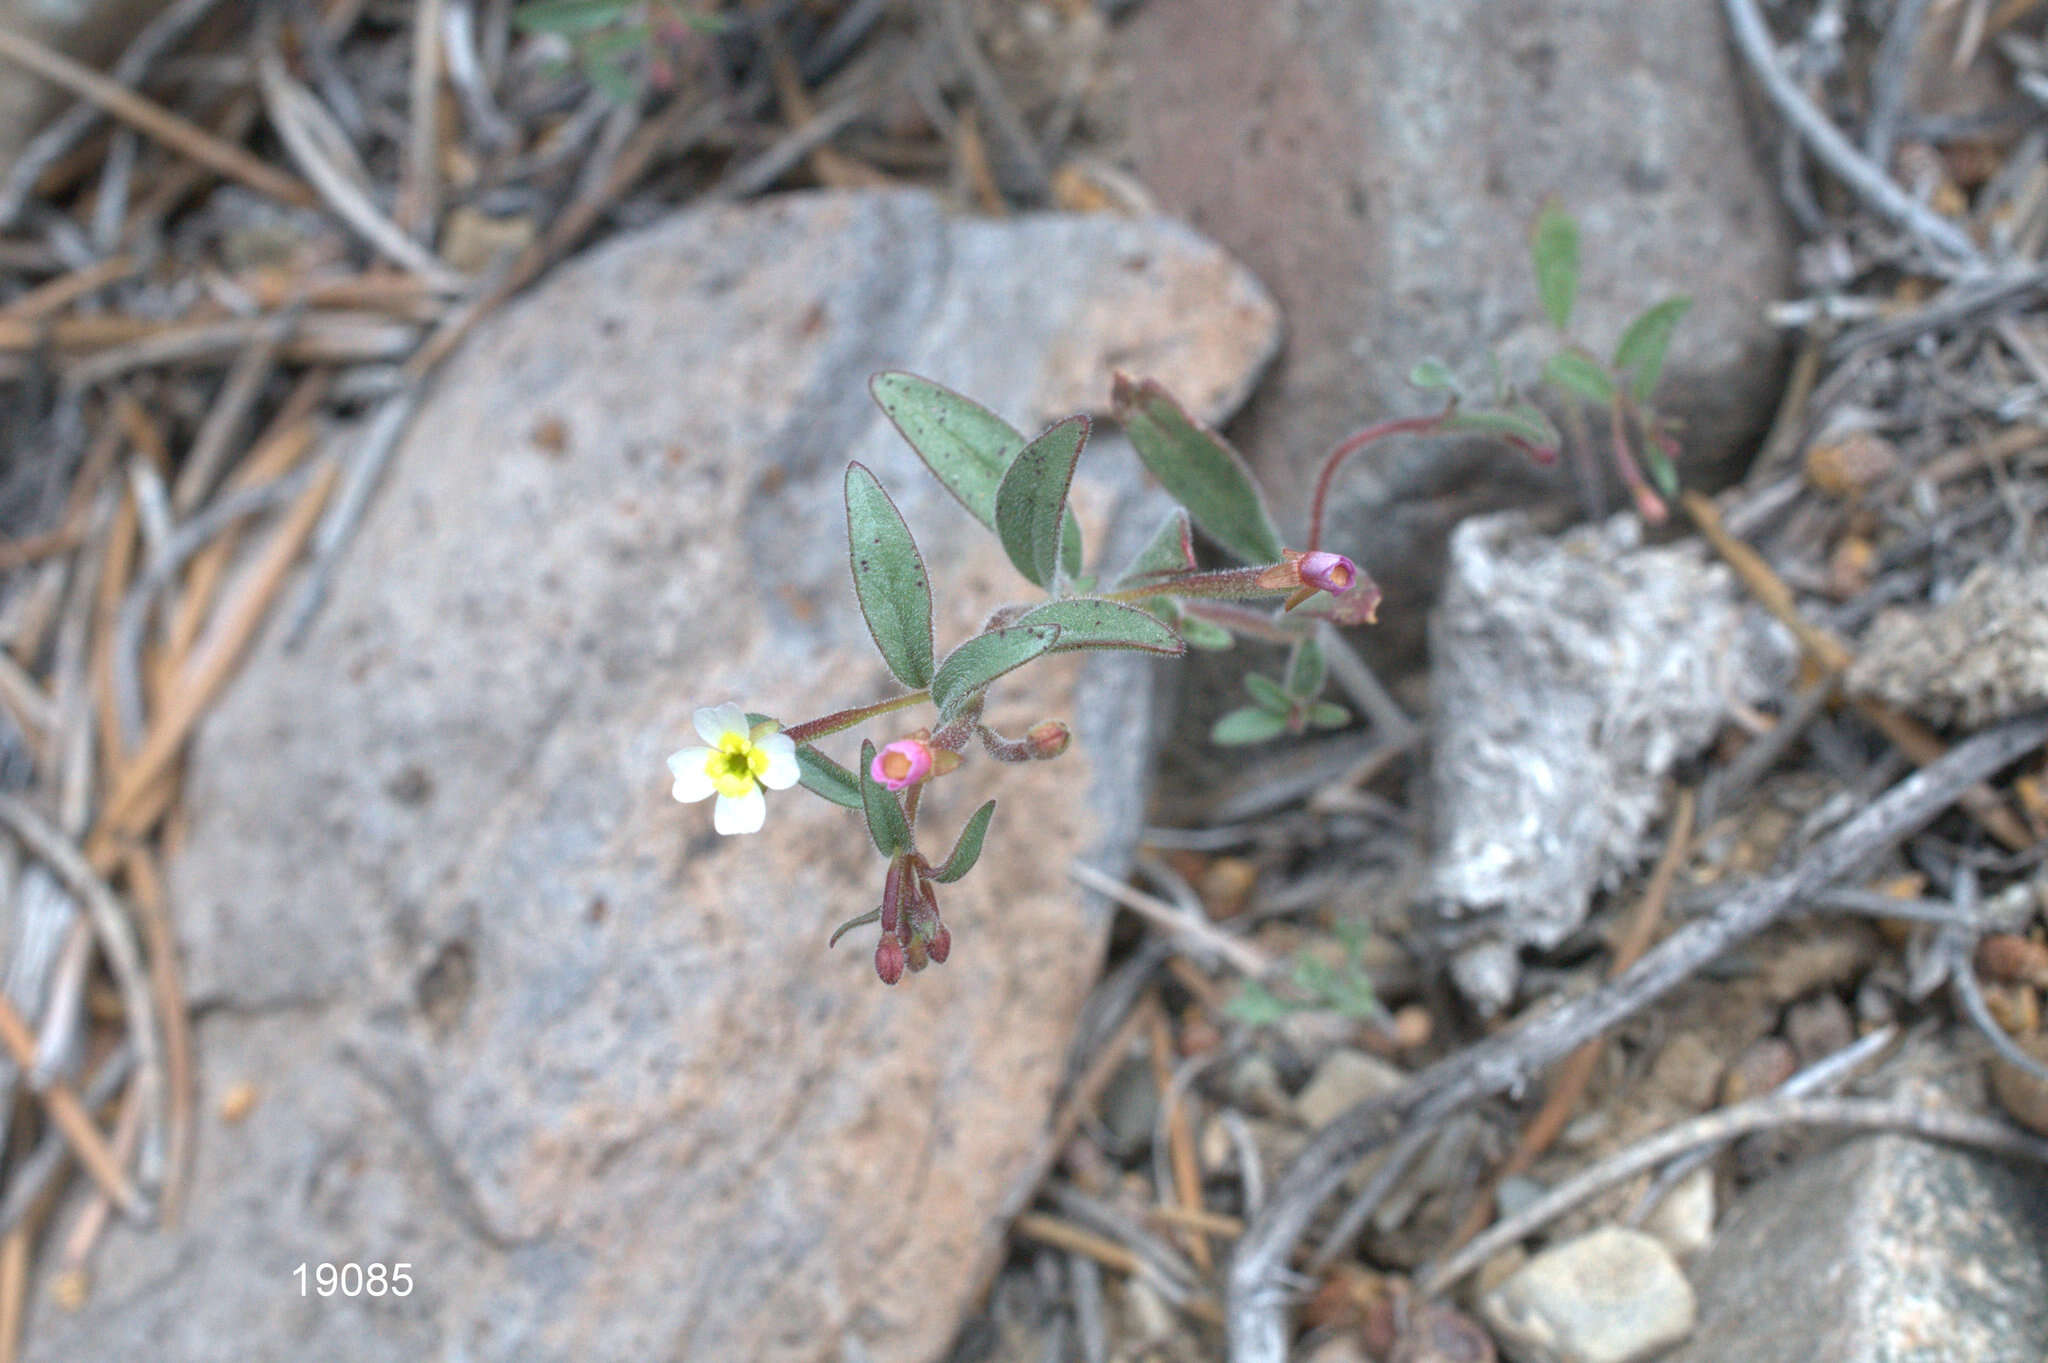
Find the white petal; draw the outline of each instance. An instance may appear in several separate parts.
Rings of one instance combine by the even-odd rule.
[[[738,799],[720,795],[714,805],[714,828],[719,834],[732,835],[753,833],[762,829],[765,819],[765,798],[757,786]]]
[[[704,747],[690,747],[669,756],[668,765],[675,778],[673,793],[677,801],[688,802],[700,801],[714,793],[714,786],[706,766],[713,754],[711,749]]]
[[[801,775],[794,742],[785,734],[778,733],[766,736],[756,745],[768,755],[768,765],[759,778],[761,783],[771,789],[778,790],[788,789],[797,783]]]
[[[743,708],[736,703],[729,702],[717,707],[696,709],[693,719],[697,731],[706,744],[716,748],[722,738],[735,733],[743,737],[747,736],[749,729]]]

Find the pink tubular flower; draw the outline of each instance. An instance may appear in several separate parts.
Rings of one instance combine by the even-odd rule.
[[[922,781],[931,774],[933,766],[933,751],[926,742],[912,737],[890,742],[875,755],[870,770],[871,779],[891,791],[901,791]]]
[[[877,975],[885,985],[895,985],[900,981],[905,967],[905,954],[902,946],[894,937],[884,936],[877,945],[874,960]]]
[[[1303,584],[1317,588],[1336,596],[1344,595],[1358,582],[1359,574],[1355,562],[1343,555],[1319,550],[1303,554],[1297,567]]]

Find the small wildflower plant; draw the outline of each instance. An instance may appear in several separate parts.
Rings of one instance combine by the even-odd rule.
[[[878,653],[902,691],[793,724],[728,703],[695,712],[699,744],[669,758],[677,800],[715,799],[714,826],[720,834],[751,834],[764,826],[769,794],[799,786],[858,815],[885,868],[878,904],[838,927],[828,945],[858,926],[879,925],[873,968],[887,985],[949,957],[953,939],[941,916],[937,887],[958,882],[977,864],[996,809],[993,799],[973,811],[938,861],[927,853],[919,816],[925,788],[958,768],[972,746],[1003,764],[1055,760],[1070,746],[1066,723],[1049,718],[1012,737],[984,721],[988,691],[1051,654],[1114,648],[1166,656],[1229,647],[1239,636],[1287,646],[1281,675],[1246,677],[1252,704],[1224,715],[1210,735],[1219,744],[1248,744],[1350,723],[1348,711],[1322,696],[1327,676],[1319,629],[1374,622],[1381,592],[1355,561],[1322,545],[1327,497],[1343,463],[1379,439],[1398,434],[1462,433],[1494,436],[1544,462],[1555,459],[1560,439],[1542,410],[1500,385],[1490,402],[1470,403],[1440,363],[1424,361],[1414,382],[1448,398],[1437,413],[1387,421],[1349,437],[1326,456],[1314,489],[1306,547],[1286,545],[1242,457],[1155,381],[1115,376],[1111,410],[1144,466],[1177,503],[1129,563],[1088,565],[1068,492],[1092,430],[1087,416],[1069,416],[1030,438],[988,409],[932,381],[899,371],[872,377],[871,396],[935,479],[993,535],[1033,595],[994,610],[975,633],[941,650],[934,632],[934,586],[911,530],[879,478],[857,460],[846,465],[843,487],[850,574],[858,606]],[[1614,409],[1646,431],[1659,431],[1646,403],[1676,311],[1633,327],[1608,375]],[[1546,309],[1562,328],[1576,284],[1576,227],[1565,251],[1555,221],[1539,221],[1534,255]],[[850,767],[826,753],[819,742],[857,726],[916,709],[930,716],[880,745],[863,740]],[[1308,996],[1366,1010],[1377,1006],[1345,978],[1301,977],[1296,983]],[[1196,555],[1196,529],[1232,563],[1205,567]]]

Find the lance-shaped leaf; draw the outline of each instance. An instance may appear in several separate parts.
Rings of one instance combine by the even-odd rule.
[[[1443,361],[1435,357],[1425,357],[1412,367],[1407,380],[1412,386],[1424,390],[1444,390],[1456,395],[1462,389],[1456,377]]]
[[[803,787],[838,805],[859,811],[864,808],[859,782],[852,773],[809,744],[797,746],[796,756],[800,772],[799,782]]]
[[[1452,414],[1445,424],[1445,429],[1500,435],[1519,439],[1540,448],[1555,447],[1559,435],[1539,410],[1525,403],[1499,409],[1460,410]]]
[[[1212,539],[1243,561],[1250,563],[1272,562],[1282,558],[1281,538],[1242,458],[1218,436],[1192,420],[1176,400],[1154,380],[1135,383],[1120,373],[1114,380],[1112,398],[1116,415],[1144,464]]]
[[[1685,296],[1677,296],[1653,305],[1633,320],[1618,343],[1614,358],[1614,369],[1630,374],[1630,392],[1638,403],[1647,403],[1661,376],[1669,344],[1676,326],[1691,307],[1692,300]]]
[[[990,800],[978,808],[964,826],[949,856],[931,878],[940,883],[954,883],[964,877],[976,863],[980,855],[987,830],[996,806],[996,800]]]
[[[1119,575],[1112,589],[1117,589],[1157,581],[1161,576],[1193,570],[1197,566],[1192,544],[1190,520],[1186,511],[1177,507],[1170,510],[1151,538]]]
[[[1287,722],[1284,717],[1261,708],[1245,707],[1230,712],[1221,717],[1211,729],[1211,742],[1225,746],[1239,746],[1263,742],[1278,737],[1286,731]]]
[[[1131,649],[1171,655],[1184,654],[1186,645],[1179,635],[1157,616],[1130,605],[1100,599],[1072,598],[1043,604],[1018,619],[1017,625],[1055,625],[1060,629],[1057,651],[1103,648]]]
[[[1551,357],[1544,369],[1545,378],[1560,389],[1596,406],[1604,406],[1612,401],[1615,391],[1611,376],[1592,358],[1574,351],[1563,351]]]
[[[1546,202],[1533,227],[1531,238],[1531,257],[1542,307],[1555,327],[1561,331],[1568,328],[1575,301],[1579,278],[1579,236],[1577,223],[1556,198]]]
[[[1320,692],[1325,678],[1326,664],[1321,647],[1313,639],[1303,639],[1295,645],[1285,679],[1285,690],[1290,697],[1304,700],[1313,698]]]
[[[1014,456],[1026,445],[1026,437],[988,409],[939,384],[901,371],[884,371],[870,378],[870,391],[878,405],[938,481],[984,526],[995,530],[997,492]],[[1061,566],[1070,576],[1080,572],[1082,544],[1078,525],[1068,511],[1061,542]]]
[[[1350,713],[1341,705],[1328,701],[1318,701],[1309,709],[1308,716],[1311,725],[1318,728],[1331,729],[1342,727],[1350,722]]]
[[[912,840],[908,823],[895,795],[874,781],[871,773],[876,751],[872,741],[863,740],[858,775],[859,789],[869,831],[875,846],[884,856],[893,857],[911,846]]]
[[[906,523],[875,476],[858,462],[849,463],[844,481],[851,570],[858,602],[874,641],[891,671],[909,687],[924,687],[933,677],[932,598],[926,568]]]
[[[1036,585],[1050,589],[1055,579],[1067,516],[1067,496],[1078,460],[1091,428],[1087,416],[1073,416],[1052,426],[1017,453],[1002,478],[995,498],[995,528],[1006,553],[1019,572]]]
[[[1255,701],[1258,708],[1284,718],[1293,709],[1291,699],[1279,683],[1261,674],[1251,673],[1243,677],[1244,685]]]
[[[1050,650],[1059,639],[1060,630],[1056,625],[1012,626],[973,637],[954,650],[940,665],[931,683],[931,697],[943,723],[952,721],[974,696],[996,679]]]

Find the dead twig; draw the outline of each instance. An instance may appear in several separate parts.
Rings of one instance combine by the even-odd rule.
[[[1494,1255],[1593,1196],[1671,1158],[1703,1145],[1720,1145],[1746,1134],[1790,1125],[1902,1131],[1924,1139],[1976,1148],[1998,1155],[2048,1163],[2048,1140],[2026,1134],[2005,1123],[1961,1112],[1931,1109],[1922,1102],[1841,1097],[1786,1097],[1773,1095],[1712,1112],[1671,1127],[1577,1174],[1470,1243],[1464,1250],[1420,1277],[1422,1295],[1439,1296]]]
[[[1284,1363],[1287,1337],[1284,1301],[1273,1285],[1317,1210],[1361,1156],[1407,1129],[1431,1126],[1478,1100],[1522,1086],[1581,1044],[1627,1018],[1693,975],[1701,966],[1781,918],[1788,910],[1930,822],[1970,787],[1982,782],[2048,739],[2048,717],[2036,715],[2007,722],[1973,737],[1905,779],[1808,850],[1795,868],[1737,893],[1710,915],[1680,926],[1622,977],[1438,1063],[1387,1097],[1361,1104],[1340,1116],[1309,1144],[1239,1242],[1229,1265],[1226,1313],[1232,1363]]]
[[[147,1201],[136,1189],[95,1126],[75,1090],[63,1079],[54,1079],[37,1092],[55,1127],[62,1133],[85,1170],[123,1213],[138,1222],[147,1222],[151,1213]],[[35,1039],[24,1021],[4,994],[0,994],[0,1044],[26,1073],[33,1068],[35,1056]]]
[[[1957,264],[1976,267],[1983,261],[1974,243],[1961,229],[1906,193],[1882,169],[1856,149],[1812,101],[1778,60],[1773,39],[1754,0],[1723,0],[1737,48],[1759,80],[1772,104],[1821,162],[1880,216],[1915,235]]]
[[[263,194],[295,207],[312,207],[317,202],[312,192],[301,182],[278,171],[243,148],[219,138],[112,80],[70,59],[18,31],[0,27],[0,56],[84,99],[177,152]]]
[[[1155,897],[1141,892],[1085,863],[1075,862],[1069,867],[1068,876],[1083,887],[1099,893],[1166,929],[1180,940],[1186,950],[1199,959],[1221,961],[1248,978],[1267,979],[1277,968],[1271,958],[1258,948],[1219,929],[1203,915],[1190,913]]]

